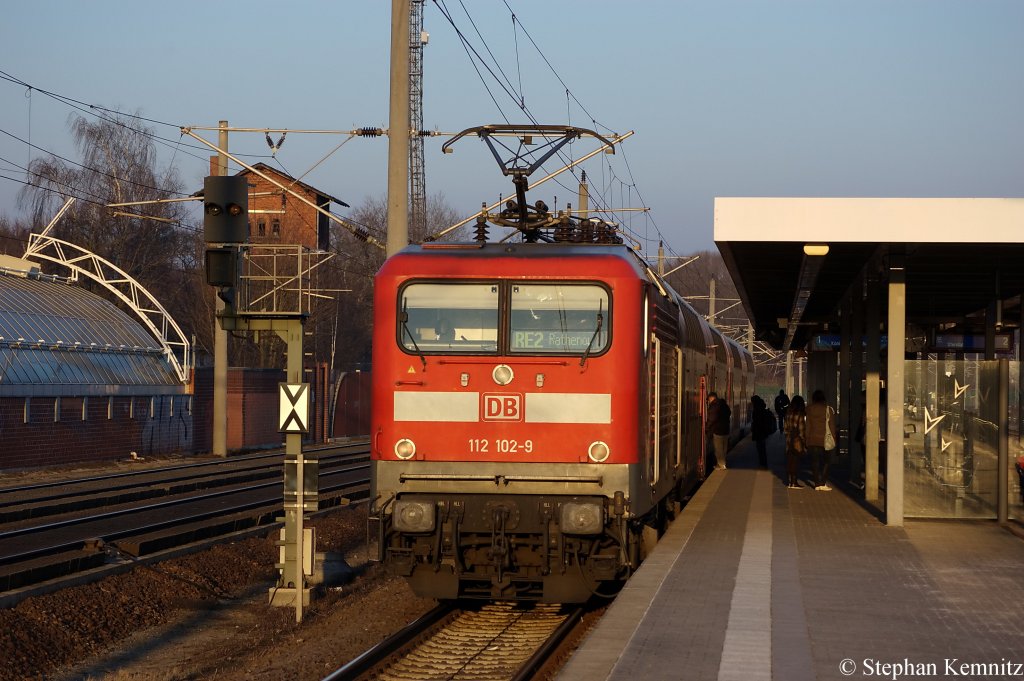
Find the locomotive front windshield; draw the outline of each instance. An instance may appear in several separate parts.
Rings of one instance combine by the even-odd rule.
[[[403,287],[400,294],[398,332],[400,344],[407,352],[418,354],[567,354],[592,356],[603,353],[609,345],[610,313],[609,293],[604,287],[594,284],[521,283],[511,282],[465,283],[412,282]],[[508,311],[505,320],[502,310]]]
[[[458,353],[475,352],[492,353],[497,351],[499,286],[495,283],[414,283],[403,288],[399,315],[401,344],[407,351],[429,353]]]

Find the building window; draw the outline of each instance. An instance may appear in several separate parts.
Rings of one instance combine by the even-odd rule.
[[[114,400],[114,396],[108,396],[107,409],[107,416],[108,420],[112,420],[114,417],[114,407],[115,409]]]
[[[272,218],[272,232],[273,236],[278,237],[280,236],[280,220],[277,218]]]
[[[261,219],[257,220],[257,237],[266,237],[266,224],[265,220],[261,218]]]
[[[53,422],[60,422],[61,400],[59,396],[54,398],[54,409]]]
[[[83,396],[81,406],[81,421],[86,421],[88,413],[88,396]]]
[[[27,424],[31,421],[31,397],[24,397],[24,405],[23,422]]]
[[[149,406],[149,418],[151,419],[155,418],[156,414],[156,397],[150,397]]]

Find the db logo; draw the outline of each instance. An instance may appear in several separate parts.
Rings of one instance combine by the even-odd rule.
[[[490,421],[518,421],[522,419],[521,412],[522,394],[491,394],[485,393],[482,397],[483,420]]]

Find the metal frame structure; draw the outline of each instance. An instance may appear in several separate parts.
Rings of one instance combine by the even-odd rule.
[[[64,266],[71,271],[70,281],[76,282],[79,275],[83,275],[107,289],[135,315],[154,336],[161,346],[164,358],[171,366],[182,384],[187,384],[190,378],[189,373],[192,364],[191,345],[180,328],[161,304],[138,282],[117,266],[96,254],[72,243],[43,234],[30,234],[25,259],[38,258]]]
[[[416,234],[422,234],[426,223],[426,204],[424,142],[420,131],[423,126],[423,56],[425,41],[423,31],[423,7],[425,0],[411,0],[410,4],[409,71],[409,98],[411,139],[409,164],[411,227]]]
[[[311,298],[316,297],[325,297],[312,286],[311,272],[335,256],[331,253],[310,250],[304,246],[292,244],[244,244],[241,248],[243,260],[243,271],[239,278],[239,295],[236,304],[236,314],[240,316],[277,317],[306,316],[312,312]]]

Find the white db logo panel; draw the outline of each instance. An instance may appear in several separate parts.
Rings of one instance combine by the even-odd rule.
[[[523,400],[521,394],[496,393],[483,393],[482,398],[482,421],[522,421],[522,406]]]

